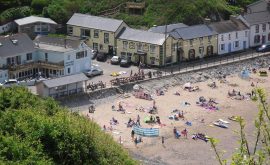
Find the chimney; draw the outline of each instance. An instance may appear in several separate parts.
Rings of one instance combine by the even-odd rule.
[[[207,18],[204,18],[204,23],[205,25],[209,25],[211,22],[211,18],[210,20],[207,16]]]

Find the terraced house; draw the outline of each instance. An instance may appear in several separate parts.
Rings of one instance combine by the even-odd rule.
[[[75,37],[78,37],[82,39],[85,39],[86,44],[93,49],[96,50],[110,54],[115,54],[116,50],[116,37],[119,33],[123,27],[127,27],[127,24],[122,20],[118,20],[114,19],[95,16],[84,14],[75,13],[69,20],[67,23],[67,31],[68,35]]]
[[[117,55],[121,57],[122,58],[126,58],[133,62],[134,63],[141,63],[153,66],[163,66],[167,64],[175,63],[176,62],[170,51],[172,41],[172,37],[168,35],[146,31],[129,28],[124,28],[119,34],[119,36],[117,36]]]
[[[202,24],[204,25],[198,25],[180,28],[176,29],[169,33],[174,39],[171,49],[172,49],[172,56],[175,56],[177,62],[193,60],[195,59],[202,58],[209,56],[212,56],[217,54],[217,33],[207,25]]]

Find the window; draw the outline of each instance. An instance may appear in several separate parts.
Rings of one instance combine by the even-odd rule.
[[[94,38],[99,38],[99,30],[94,30]]]
[[[17,64],[21,64],[21,56],[16,56],[16,60]]]
[[[245,37],[248,37],[248,31],[245,31]]]
[[[81,29],[81,37],[90,37],[90,30],[88,29]]]
[[[103,45],[101,43],[99,46],[100,50],[103,50]]]
[[[265,32],[266,30],[266,24],[262,24],[262,31]]]
[[[236,35],[236,39],[238,39],[238,32],[236,32],[235,35]]]
[[[268,41],[270,41],[270,33],[268,33]]]
[[[269,29],[270,31],[270,21],[268,24]]]
[[[68,55],[67,60],[70,60],[70,55]]]
[[[87,50],[85,50],[84,56],[87,57]]]
[[[84,51],[80,51],[82,52],[77,52],[76,55],[76,59],[84,58]]]
[[[69,35],[72,35],[73,33],[73,27],[72,26],[68,26],[68,30],[67,30]]]
[[[154,45],[150,45],[150,52],[153,53],[155,52],[156,48],[156,46]]]
[[[104,33],[104,43],[109,43],[109,33]]]
[[[231,39],[231,35],[229,33],[228,38],[230,41]]]
[[[203,37],[201,37],[199,38],[200,44],[203,44]]]
[[[255,25],[255,33],[259,33],[259,25]]]
[[[94,50],[98,50],[98,43],[93,43],[93,48]]]
[[[138,43],[137,45],[137,49],[138,51],[142,51],[142,43]]]
[[[123,41],[123,49],[126,50],[127,50],[128,44],[128,42],[127,41]]]
[[[236,49],[237,48],[239,47],[239,41],[235,41],[234,45]]]
[[[208,42],[211,43],[212,36],[208,36]]]
[[[48,53],[45,53],[45,61],[48,61]]]
[[[193,39],[190,39],[190,46],[193,46]]]
[[[155,63],[155,57],[150,57],[150,61],[151,65],[154,65]]]
[[[194,49],[190,49],[189,52],[189,60],[195,59],[195,50]]]
[[[27,53],[26,56],[27,56],[26,60],[28,61],[32,60],[32,53]]]
[[[221,41],[224,41],[224,35],[221,35]]]
[[[254,43],[260,43],[260,35],[256,35],[255,37],[254,35]]]
[[[221,44],[220,46],[220,50],[223,51],[225,50],[225,44]]]
[[[211,45],[207,47],[207,55],[209,56],[213,55],[213,46]]]
[[[67,68],[67,73],[70,74],[71,72],[71,68]]]

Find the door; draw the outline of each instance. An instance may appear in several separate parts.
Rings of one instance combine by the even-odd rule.
[[[200,58],[203,58],[204,47],[199,47],[199,52]]]
[[[231,50],[231,43],[229,43],[228,46],[228,51],[230,54]]]
[[[266,40],[266,36],[262,36],[262,44],[265,44]]]
[[[110,46],[109,44],[108,49],[108,54],[112,56],[113,54],[113,46]]]
[[[247,48],[246,43],[246,41],[243,41],[243,49],[246,49]]]

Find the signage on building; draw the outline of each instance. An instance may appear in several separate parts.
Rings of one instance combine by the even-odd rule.
[[[66,66],[70,66],[74,65],[74,61],[68,61],[70,62],[66,62],[65,65]]]

